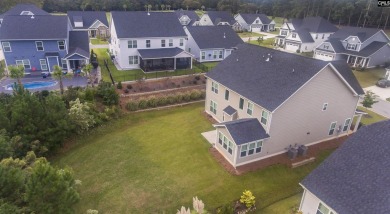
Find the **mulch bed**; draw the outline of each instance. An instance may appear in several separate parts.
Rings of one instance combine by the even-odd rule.
[[[240,175],[244,174],[248,172],[254,171],[273,165],[278,164],[282,164],[286,165],[290,167],[295,163],[308,159],[312,157],[317,157],[321,151],[338,148],[349,136],[344,136],[338,138],[322,142],[308,147],[307,155],[303,157],[298,157],[293,160],[290,160],[287,155],[287,152],[285,153],[261,160],[241,166],[237,167],[236,169],[214,148],[210,148],[210,152],[215,159],[225,168],[225,170],[234,175]]]

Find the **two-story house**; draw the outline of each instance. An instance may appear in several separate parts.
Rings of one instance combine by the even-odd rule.
[[[361,115],[355,112],[360,97],[364,92],[346,63],[341,61],[328,62],[249,44],[241,44],[230,56],[220,63],[211,71],[207,73],[205,111],[220,123],[214,124],[216,137],[215,147],[233,167],[237,167],[273,156],[285,153],[290,146],[301,145],[312,145],[348,134],[352,121],[356,117],[359,123]]]
[[[390,213],[390,172],[389,168],[390,158],[388,152],[390,148],[390,121],[388,120],[360,128],[354,135],[350,137],[320,165],[309,174],[300,184],[304,190],[299,209],[305,214],[338,214],[361,213],[361,214],[372,213],[380,214]]]
[[[177,15],[177,19],[178,18],[180,23],[184,26],[195,26],[199,25],[199,16],[194,12],[196,11],[186,10],[177,10],[173,12]]]
[[[116,63],[120,69],[141,69],[145,72],[154,71],[182,69],[192,68],[192,55],[184,50],[187,40],[187,36],[182,26],[178,20],[176,14],[168,12],[147,12],[140,11],[136,12],[111,12],[110,30],[111,38],[109,47]]]
[[[244,30],[252,32],[259,32],[266,31],[264,32],[274,31],[275,29],[275,23],[274,21],[269,19],[265,14],[251,14],[239,13],[234,17],[237,22],[238,25],[241,26],[242,30]]]
[[[68,17],[72,27],[72,30],[77,31],[87,31],[89,36],[92,38],[98,38],[96,37],[104,38],[108,38],[109,36],[109,31],[108,22],[105,11],[68,11],[67,14]]]
[[[38,72],[52,72],[55,64],[66,70],[78,69],[82,65],[88,62],[89,58],[89,42],[87,32],[70,32],[70,25],[66,16],[37,15],[19,16],[5,16],[0,31],[0,42],[4,53],[6,66],[13,65],[22,65],[27,73]]]
[[[321,59],[326,61],[337,60],[343,60],[353,67],[360,67],[369,68],[381,65],[386,65],[386,63],[390,63],[390,44],[389,46],[390,39],[382,30],[374,28],[344,27],[329,37],[329,39],[323,42],[315,48],[314,54],[314,58]]]
[[[327,40],[329,36],[336,32],[338,28],[326,20],[321,17],[307,17],[303,19],[293,19],[288,22],[283,24],[278,35],[275,40],[275,44],[283,48],[288,51],[297,52],[295,51],[304,52],[310,52],[314,50],[316,46]]]
[[[207,26],[226,25],[233,26],[235,23],[236,22],[232,14],[226,11],[208,11],[202,15],[199,20],[199,25],[202,26]]]
[[[200,62],[217,61],[223,60],[232,53],[232,52],[237,46],[239,44],[243,43],[243,41],[231,27],[226,25],[222,25],[218,26],[191,26],[185,27],[185,31],[188,36],[188,40],[186,45],[186,49],[189,53],[193,54],[196,60]]]

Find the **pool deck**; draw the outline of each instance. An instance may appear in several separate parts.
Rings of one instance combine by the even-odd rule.
[[[69,86],[79,86],[83,87],[87,86],[87,77],[75,76],[71,78],[64,78],[63,80],[63,84],[65,89]],[[36,75],[27,75],[22,79],[22,83],[32,82],[37,81],[42,82],[55,81],[59,82],[51,77],[43,78],[42,76]],[[7,77],[5,77],[0,80],[0,93],[6,93],[10,94],[14,91],[10,90],[6,90],[6,86],[10,84],[14,84],[16,81],[16,79],[14,79]],[[44,90],[59,90],[59,83],[57,83],[57,84],[53,86],[40,88],[36,89],[28,89],[29,91],[34,92]]]

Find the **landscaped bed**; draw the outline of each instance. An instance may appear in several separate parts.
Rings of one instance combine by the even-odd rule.
[[[320,163],[330,152],[325,152],[314,162],[298,168],[293,169],[280,165],[275,165],[259,171],[247,173],[241,176],[233,176],[223,169],[216,161],[209,152],[210,144],[199,134],[213,129],[210,122],[203,116],[204,102],[197,104],[163,110],[127,114],[120,119],[93,130],[89,135],[81,136],[71,140],[72,144],[67,144],[65,150],[58,155],[53,161],[58,166],[68,165],[73,168],[76,179],[83,181],[80,187],[81,201],[75,208],[75,213],[84,213],[89,209],[95,209],[102,213],[175,213],[181,206],[192,207],[192,197],[197,196],[204,201],[207,210],[212,211],[216,208],[237,200],[245,189],[251,190],[257,198],[256,202],[257,212],[261,213],[261,209],[277,201],[294,195],[301,190],[298,183]]]

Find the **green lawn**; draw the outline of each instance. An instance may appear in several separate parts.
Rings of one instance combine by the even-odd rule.
[[[274,45],[274,40],[275,40],[274,38],[271,38],[263,40],[260,44],[257,40],[252,40],[248,42],[251,44],[257,45],[270,48],[274,48],[273,43]]]
[[[206,63],[201,63],[204,65],[209,68],[209,70],[213,69],[216,65],[218,65],[219,62],[204,62]]]
[[[387,118],[382,116],[370,110],[365,108],[366,107],[359,106],[358,109],[363,111],[367,113],[368,113],[369,116],[364,116],[363,114],[361,121],[362,124],[367,125],[381,121],[389,119]]]
[[[202,10],[195,10],[195,13],[200,17],[206,12]]]
[[[279,30],[280,32],[279,28],[276,28],[275,31],[271,31],[267,33],[269,33],[277,35],[279,35]]]
[[[91,44],[95,45],[99,45],[108,44],[108,41],[104,41],[100,39],[95,39],[91,38],[90,40]]]
[[[274,19],[273,19],[275,22],[275,27],[281,27],[283,23],[283,18],[281,17],[274,17]],[[272,16],[268,16],[268,18],[272,20],[273,17]]]
[[[238,34],[241,38],[254,37],[262,37],[266,35],[258,33],[250,32],[241,32],[243,33],[238,33]]]
[[[355,75],[360,84],[363,88],[375,85],[375,84],[379,79],[384,77],[385,73],[385,69],[383,68],[376,68],[372,69],[367,69],[363,71],[358,71],[354,70],[353,72]]]
[[[197,196],[206,203],[206,209],[211,210],[239,198],[243,190],[247,189],[252,190],[257,199],[259,209],[296,194],[302,191],[298,183],[331,153],[325,152],[314,162],[298,168],[292,169],[282,165],[277,165],[239,176],[232,175],[225,171],[216,161],[209,152],[210,144],[199,134],[213,129],[212,125],[202,115],[204,108],[204,102],[187,106],[163,110],[128,114],[102,127],[97,128],[88,134],[72,140],[74,144],[65,152],[58,154],[55,159],[51,160],[55,165],[62,166],[68,165],[73,168],[76,178],[82,181],[80,188],[81,200],[75,208],[76,213],[85,213],[87,209],[96,209],[101,213],[176,213],[176,209],[182,206],[192,207],[192,197]]]
[[[291,213],[292,209],[292,208],[297,207],[299,208],[300,202],[302,195],[302,193],[300,193],[293,196],[280,201],[265,208],[258,213],[265,214],[287,214]]]

